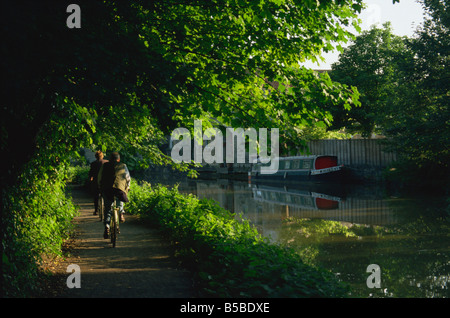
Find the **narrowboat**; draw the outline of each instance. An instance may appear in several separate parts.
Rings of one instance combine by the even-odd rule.
[[[338,165],[337,160],[337,156],[321,155],[316,155],[312,156],[300,156],[282,157],[272,160],[278,160],[278,169],[274,169],[269,173],[263,168],[261,171],[261,167],[269,167],[272,163],[272,167],[276,166],[273,162],[263,163],[258,160],[254,160],[249,176],[251,180],[288,181],[296,182],[301,181],[319,182],[328,181],[340,181],[343,175],[342,171],[343,165]]]

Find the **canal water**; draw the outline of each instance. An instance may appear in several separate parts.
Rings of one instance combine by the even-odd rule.
[[[342,281],[350,285],[352,297],[415,297],[426,298],[433,297],[448,298],[450,294],[449,284],[450,276],[450,213],[445,197],[427,195],[411,197],[389,196],[385,188],[378,186],[307,185],[292,185],[288,187],[280,185],[254,184],[226,179],[210,180],[199,180],[185,179],[177,182],[181,192],[194,194],[201,198],[213,199],[223,207],[235,213],[241,214],[255,225],[261,234],[274,242],[292,247],[301,254],[305,262],[332,271]],[[160,184],[174,185],[175,181],[166,178],[157,180]],[[370,266],[380,269],[376,273],[371,270]]]

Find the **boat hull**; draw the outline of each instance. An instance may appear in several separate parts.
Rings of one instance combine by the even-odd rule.
[[[304,157],[289,157],[279,158],[279,169],[272,173],[262,174],[262,163],[257,163],[253,165],[252,170],[249,177],[254,180],[280,181],[285,183],[294,182],[340,182],[343,178],[343,165],[337,165],[337,157],[333,156],[306,156]]]

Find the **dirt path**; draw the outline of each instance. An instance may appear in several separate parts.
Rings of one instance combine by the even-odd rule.
[[[171,255],[172,250],[169,244],[162,239],[157,230],[145,225],[135,216],[126,215],[126,223],[121,224],[121,230],[116,247],[112,248],[109,240],[103,239],[103,226],[98,217],[93,215],[94,206],[91,199],[86,192],[80,189],[72,189],[73,200],[80,208],[80,216],[75,218],[78,232],[72,252],[72,257],[66,261],[72,262],[80,267],[81,288],[64,288],[59,297],[123,297],[141,298],[145,297],[158,298],[190,298],[195,296],[191,278],[189,272],[177,268],[176,264]],[[71,273],[66,273],[66,279]]]

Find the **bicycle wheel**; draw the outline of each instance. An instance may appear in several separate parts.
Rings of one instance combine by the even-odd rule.
[[[115,247],[117,239],[119,222],[118,215],[118,208],[114,206],[113,211],[111,218],[110,233],[112,246]]]

